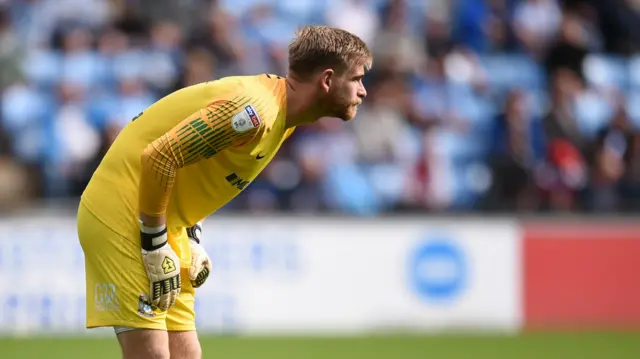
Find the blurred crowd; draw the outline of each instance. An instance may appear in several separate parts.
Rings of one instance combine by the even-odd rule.
[[[286,74],[286,47],[299,25],[322,23],[347,29],[361,36],[374,51],[374,69],[365,79],[369,95],[354,122],[324,119],[315,125],[298,129],[266,171],[227,208],[257,211],[334,212],[364,215],[403,211],[600,212],[640,211],[640,0],[623,0],[217,0],[0,0],[0,209],[36,200],[77,197],[120,129],[147,106],[178,88],[230,75],[267,73]]]

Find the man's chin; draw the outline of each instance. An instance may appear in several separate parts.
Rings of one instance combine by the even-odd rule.
[[[342,121],[346,122],[351,120],[355,118],[357,113],[357,110],[349,110],[339,116],[336,117],[340,118]]]

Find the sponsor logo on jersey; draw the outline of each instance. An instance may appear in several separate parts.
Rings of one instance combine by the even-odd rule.
[[[116,286],[112,283],[97,283],[94,288],[94,296],[95,310],[99,312],[104,311],[120,311],[120,307],[116,292]]]
[[[260,126],[261,121],[257,111],[253,105],[247,105],[241,112],[232,117],[232,126],[236,132],[245,132],[253,128],[256,128]]]
[[[241,178],[236,174],[234,173],[229,174],[231,175],[226,176],[226,180],[232,185],[239,189],[239,190],[243,190],[250,182],[245,180]]]
[[[259,127],[260,123],[260,119],[255,108],[251,105],[245,106],[245,110],[249,116],[253,127]]]

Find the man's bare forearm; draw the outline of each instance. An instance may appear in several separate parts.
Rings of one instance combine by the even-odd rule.
[[[142,222],[144,226],[149,227],[160,227],[166,224],[166,217],[165,215],[159,216],[151,216],[146,214],[142,212],[140,212],[139,217],[140,221]]]

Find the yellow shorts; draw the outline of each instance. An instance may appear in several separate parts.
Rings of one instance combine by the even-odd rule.
[[[78,212],[77,224],[80,243],[84,251],[86,279],[86,328],[107,327],[125,327],[174,331],[192,331],[196,329],[194,307],[195,291],[190,282],[186,268],[182,268],[182,288],[175,304],[166,312],[153,311],[148,302],[149,281],[141,261],[140,246],[133,241],[124,237],[113,231],[94,216],[82,203]]]

